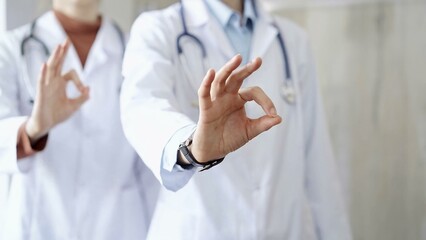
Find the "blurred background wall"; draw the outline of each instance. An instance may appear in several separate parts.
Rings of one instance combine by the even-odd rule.
[[[381,1],[377,0],[260,0],[269,12],[292,19],[306,29],[310,36],[316,60],[317,67],[337,160],[344,185],[355,240],[409,240],[426,239],[426,0]],[[27,22],[50,7],[50,0],[0,0],[0,28],[12,28]],[[105,13],[116,20],[128,32],[134,19],[141,12],[166,6],[175,1],[167,0],[102,0],[102,8]]]
[[[343,3],[332,2],[321,4],[312,2],[298,5],[269,9],[294,20],[307,29],[312,42],[335,151],[345,185],[355,239],[426,239],[426,69],[426,1],[371,1]]]

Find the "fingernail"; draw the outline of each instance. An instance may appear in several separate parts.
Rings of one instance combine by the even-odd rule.
[[[275,108],[271,108],[269,111],[271,115],[277,115],[276,109]]]

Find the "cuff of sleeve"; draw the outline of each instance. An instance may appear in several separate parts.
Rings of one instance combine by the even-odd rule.
[[[178,164],[177,165],[178,150],[179,144],[184,141],[192,134],[196,127],[196,125],[191,124],[176,131],[167,144],[164,149],[163,155],[162,157],[161,176],[163,184],[166,188],[172,191],[176,191],[180,189],[188,183],[188,182],[195,173],[197,169],[195,168],[185,169]]]
[[[39,140],[32,144],[25,130],[26,125],[26,121],[21,126],[18,131],[18,137],[16,149],[17,151],[17,159],[20,159],[31,156],[42,150],[46,147],[48,136],[49,135],[46,135],[39,139]]]
[[[28,117],[12,117],[6,119],[0,120],[0,173],[12,174],[24,172],[26,170],[21,168],[20,163],[18,165],[17,150],[17,138],[20,127],[24,124]],[[18,162],[23,162],[22,160]]]
[[[179,145],[183,142],[190,137],[190,136],[194,131],[196,127],[197,126],[191,124],[176,131],[167,144],[164,150],[162,158],[162,168],[170,172],[173,170],[178,170],[183,171],[187,170],[183,168],[178,164],[177,163],[177,153]]]

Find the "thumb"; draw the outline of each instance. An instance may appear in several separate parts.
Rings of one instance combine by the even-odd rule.
[[[278,115],[265,115],[257,119],[251,120],[248,126],[248,136],[250,140],[254,138],[260,134],[268,130],[274,126],[279,124],[280,122],[281,124],[282,118]]]

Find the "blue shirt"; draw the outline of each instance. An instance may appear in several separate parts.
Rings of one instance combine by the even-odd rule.
[[[251,0],[245,0],[244,7],[243,16],[226,5],[222,1],[218,0],[205,0],[206,4],[210,11],[213,16],[218,20],[222,27],[235,51],[241,55],[243,59],[243,65],[249,61],[251,44],[254,27],[256,16],[253,5]]]

